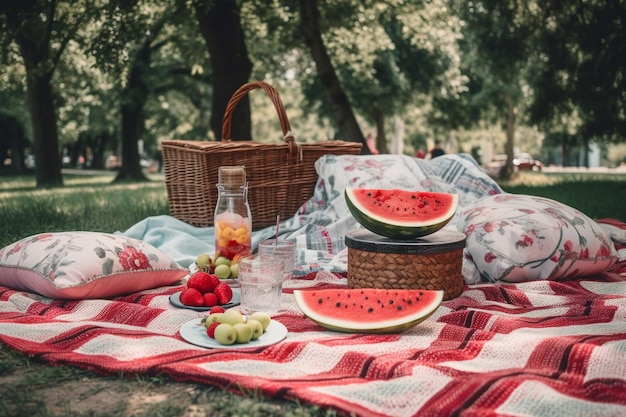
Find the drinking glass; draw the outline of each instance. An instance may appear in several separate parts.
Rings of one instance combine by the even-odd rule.
[[[282,287],[284,279],[283,272],[284,266],[282,260],[272,257],[256,255],[248,256],[240,259],[238,276],[241,296],[241,309],[246,315],[257,311],[261,311],[270,314],[276,313],[280,310],[281,306]]]
[[[294,267],[296,252],[296,242],[293,240],[277,239],[266,239],[259,243],[257,254],[262,257],[273,257],[283,261],[284,266],[283,275],[286,281],[292,277]]]

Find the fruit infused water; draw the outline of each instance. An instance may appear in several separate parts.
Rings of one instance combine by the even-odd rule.
[[[241,166],[225,166],[218,169],[218,197],[214,216],[215,236],[215,259],[222,257],[228,259],[232,265],[237,263],[239,259],[251,253],[251,238],[252,224],[250,208],[247,199],[248,185],[247,187],[245,167]]]

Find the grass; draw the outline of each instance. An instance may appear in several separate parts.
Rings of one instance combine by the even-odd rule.
[[[265,399],[253,392],[241,396],[207,385],[176,382],[164,376],[127,377],[123,376],[100,376],[86,370],[68,366],[49,366],[12,351],[0,344],[0,416],[15,417],[103,417],[126,416],[146,417],[211,416],[230,417],[240,416],[265,417],[336,417],[337,413],[314,406],[303,405],[294,401]],[[4,378],[15,376],[10,382],[3,382]]]
[[[58,416],[97,417],[134,415],[167,417],[199,415],[210,416],[288,416],[293,417],[334,416],[335,412],[286,400],[271,400],[262,398],[254,391],[243,397],[205,385],[176,382],[162,376],[129,377],[125,376],[100,376],[79,368],[62,366],[49,366],[44,362],[13,351],[0,344],[0,415],[54,417]],[[77,230],[87,230],[111,232],[124,230],[149,216],[169,214],[166,192],[162,177],[153,177],[151,182],[112,185],[112,175],[81,176],[68,174],[64,178],[65,188],[49,190],[36,190],[33,176],[0,176],[0,248],[26,236],[42,232]],[[626,221],[626,175],[557,174],[524,174],[501,185],[506,192],[537,195],[553,198],[576,208],[593,218],[611,217]],[[146,399],[137,410],[130,400],[138,396]]]
[[[111,184],[112,176],[108,175],[100,176],[66,176],[64,188],[48,190],[36,190],[34,178],[24,176],[14,177],[0,177],[0,220],[0,247],[24,237],[43,232],[83,230],[110,232],[123,231],[146,217],[164,214],[169,214],[167,196],[163,179],[156,176],[148,183]]]
[[[508,192],[519,194],[528,194],[546,197],[559,201],[577,209],[584,213],[592,219],[613,218],[626,221],[626,174],[549,174],[523,173],[511,181],[501,183],[502,188]]]

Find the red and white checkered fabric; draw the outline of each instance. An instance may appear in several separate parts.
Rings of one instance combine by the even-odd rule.
[[[58,301],[0,287],[0,343],[48,362],[86,368],[105,374],[166,374],[177,380],[211,384],[233,391],[257,391],[268,397],[289,398],[363,416],[581,416],[626,416],[626,271],[622,263],[622,275],[614,273],[567,282],[542,281],[510,285],[482,284],[466,288],[461,297],[443,303],[434,315],[419,325],[399,335],[342,334],[322,329],[301,315],[292,297],[293,288],[345,285],[345,278],[322,271],[290,282],[283,296],[283,311],[275,318],[290,330],[285,340],[273,346],[251,350],[210,350],[186,343],[177,332],[182,324],[203,314],[171,306],[167,298],[182,287],[167,287],[109,300]]]

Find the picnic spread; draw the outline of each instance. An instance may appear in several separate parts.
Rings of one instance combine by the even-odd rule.
[[[271,333],[271,344],[206,347],[182,337],[180,332],[209,313],[174,305],[170,298],[184,287],[197,255],[214,251],[214,228],[194,226],[169,215],[149,217],[126,230],[108,234],[74,232],[37,234],[0,250],[0,343],[54,365],[71,365],[107,375],[166,375],[175,380],[214,385],[235,393],[257,392],[266,398],[285,398],[332,409],[343,415],[376,416],[626,416],[626,225],[622,219],[591,219],[571,207],[547,198],[506,194],[468,155],[458,154],[427,160],[398,155],[324,155],[314,163],[318,178],[312,196],[290,217],[280,218],[279,238],[296,240],[297,257],[292,278],[284,283],[280,311],[271,317],[280,330]],[[350,256],[345,236],[363,229],[346,207],[344,192],[349,187],[417,190],[458,194],[459,209],[441,233],[464,233],[466,240],[461,256],[462,290],[447,300],[426,320],[400,333],[376,334],[331,331],[304,317],[294,299],[294,290],[347,288]],[[252,232],[252,247],[277,233],[276,224]],[[80,263],[94,254],[98,260],[98,274]]]

